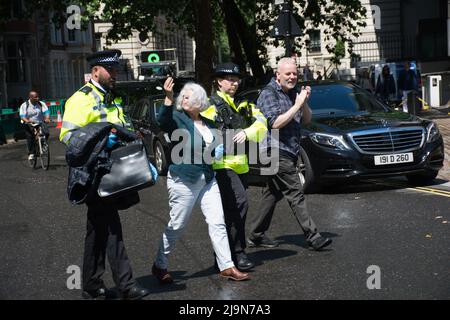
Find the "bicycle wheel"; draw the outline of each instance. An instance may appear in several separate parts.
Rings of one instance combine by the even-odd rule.
[[[50,161],[50,157],[49,148],[48,144],[45,138],[43,136],[39,138],[39,142],[40,158],[41,165],[44,170],[48,170]]]
[[[28,159],[27,162],[28,160],[28,164],[30,168],[34,168],[36,167],[37,159],[37,155],[35,154],[33,159]]]

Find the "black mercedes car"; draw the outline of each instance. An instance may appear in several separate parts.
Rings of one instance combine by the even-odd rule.
[[[322,185],[366,178],[374,178],[403,175],[414,185],[421,185],[431,183],[443,165],[444,155],[443,141],[437,126],[434,122],[391,109],[372,94],[350,82],[326,81],[300,83],[312,87],[312,92],[308,103],[313,113],[312,123],[302,127],[301,152],[299,158],[299,171],[305,192],[316,192]],[[256,165],[252,165],[250,171],[250,181],[259,186],[262,182],[261,169]],[[262,87],[241,92],[238,97],[256,101]]]

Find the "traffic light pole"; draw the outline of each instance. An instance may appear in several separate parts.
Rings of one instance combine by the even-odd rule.
[[[287,31],[285,35],[285,50],[286,48],[285,55],[287,57],[291,57],[293,53],[293,41],[292,34],[291,15],[292,11],[291,7],[290,0],[287,0],[283,5],[283,12],[286,14],[287,18]]]

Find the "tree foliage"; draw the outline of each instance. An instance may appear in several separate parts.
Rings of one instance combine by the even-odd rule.
[[[283,40],[269,37],[280,8],[274,7],[274,0],[105,0],[64,0],[60,1],[46,0],[30,0],[26,3],[32,11],[36,9],[53,10],[61,14],[55,16],[55,20],[63,21],[66,14],[64,9],[71,4],[77,4],[84,8],[82,18],[84,22],[94,19],[112,22],[112,26],[107,35],[109,42],[129,37],[135,29],[143,35],[158,32],[155,19],[159,16],[164,16],[171,26],[187,31],[188,35],[196,39],[196,74],[201,83],[209,87],[209,81],[216,52],[217,42],[224,38],[228,39],[228,44],[221,43],[220,47],[228,46],[231,57],[243,68],[248,63],[256,77],[262,76],[267,60],[267,45],[282,46]],[[295,0],[293,4],[294,18],[305,36],[309,30],[324,29],[324,40],[327,50],[334,54],[333,62],[338,64],[343,55],[343,48],[352,54],[352,39],[359,35],[359,28],[364,26],[365,9],[359,0]],[[305,45],[306,36],[296,37],[294,48],[297,52]],[[0,5],[0,10],[5,9]]]

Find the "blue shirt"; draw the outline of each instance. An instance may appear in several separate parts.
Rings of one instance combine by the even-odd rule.
[[[261,92],[257,101],[257,105],[267,119],[269,128],[269,133],[266,140],[262,144],[262,149],[269,147],[271,143],[273,147],[277,148],[277,143],[280,149],[297,158],[300,150],[301,128],[301,120],[302,112],[297,112],[292,120],[285,126],[279,130],[279,141],[277,142],[274,138],[272,126],[278,117],[286,112],[294,105],[297,92],[295,88],[285,93],[280,86],[273,77],[265,89]],[[272,88],[266,88],[270,86]]]

